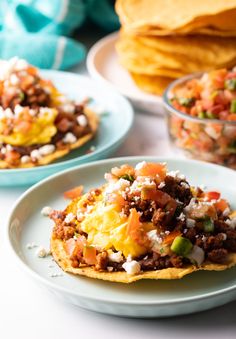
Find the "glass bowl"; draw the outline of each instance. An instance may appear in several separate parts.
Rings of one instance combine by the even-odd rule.
[[[196,73],[181,78],[174,81],[169,85],[163,95],[164,106],[167,114],[168,131],[171,144],[176,150],[176,148],[182,152],[188,157],[200,160],[211,162],[231,168],[236,169],[236,121],[231,121],[193,117],[178,110],[173,107],[170,100],[173,96],[173,90],[192,79],[201,77],[204,73]]]

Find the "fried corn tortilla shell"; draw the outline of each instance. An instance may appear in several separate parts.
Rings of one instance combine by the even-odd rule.
[[[235,16],[236,0],[200,0],[196,1],[182,0],[170,0],[166,1],[160,0],[118,0],[116,3],[116,10],[123,26],[128,30],[144,31],[145,28],[148,24],[160,31],[171,31],[179,30],[187,26],[200,28],[209,27],[209,26],[222,31],[236,30],[236,21],[234,20]]]
[[[196,271],[202,270],[209,271],[221,271],[229,268],[236,265],[236,253],[233,253],[228,256],[228,260],[227,264],[221,264],[205,263],[199,267],[191,265],[184,268],[169,268],[160,270],[152,271],[148,271],[134,275],[128,275],[125,271],[117,272],[102,272],[94,270],[92,267],[88,267],[74,268],[71,266],[71,262],[64,248],[64,241],[51,237],[51,251],[54,258],[58,265],[66,272],[91,278],[109,281],[113,282],[128,283],[144,279],[152,279],[156,280],[165,279],[169,280],[174,279],[180,279],[185,276]]]
[[[98,128],[99,120],[97,116],[94,112],[87,108],[85,108],[85,112],[90,124],[92,131],[92,132],[78,139],[75,143],[71,144],[65,144],[65,148],[58,150],[56,149],[53,153],[46,156],[44,156],[40,159],[38,161],[36,165],[32,162],[30,162],[25,164],[21,164],[16,167],[14,166],[10,167],[8,163],[2,160],[0,160],[0,169],[19,168],[30,168],[38,166],[46,165],[54,161],[59,158],[63,157],[71,151],[80,147],[89,141],[95,134]]]
[[[142,74],[138,74],[131,71],[131,75],[134,81],[139,88],[146,92],[152,93],[153,94],[162,95],[167,86],[174,80],[174,78],[157,76],[151,76]]]
[[[156,75],[170,77],[179,77],[186,74],[202,70],[205,71],[217,68],[231,67],[235,65],[236,59],[236,42],[234,38],[230,38],[226,39],[218,37],[191,36],[159,37],[148,37],[150,36],[136,37],[122,33],[116,46],[120,62],[125,68],[132,72],[150,75]],[[192,48],[187,48],[190,44]]]

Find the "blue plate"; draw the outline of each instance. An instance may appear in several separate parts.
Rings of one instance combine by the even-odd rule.
[[[44,78],[52,80],[58,89],[73,99],[82,100],[87,97],[92,97],[91,106],[95,110],[103,108],[106,113],[101,115],[101,120],[98,132],[95,138],[77,150],[72,151],[71,153],[49,165],[27,169],[14,169],[0,170],[0,186],[16,186],[32,184],[54,173],[76,165],[107,157],[117,149],[125,138],[131,127],[133,122],[133,109],[127,100],[108,87],[100,85],[99,86],[93,81],[86,77],[70,73],[58,71],[40,71]],[[90,152],[92,146],[96,147],[94,151]]]

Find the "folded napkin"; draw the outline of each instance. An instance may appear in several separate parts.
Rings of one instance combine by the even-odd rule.
[[[114,11],[114,1],[104,0],[0,0],[0,58],[4,59],[8,59],[14,56],[26,59],[30,63],[38,67],[43,68],[66,69],[80,62],[85,58],[86,50],[82,44],[74,40],[69,37],[75,29],[79,28],[84,22],[87,16],[102,27],[108,30],[115,30],[119,25],[117,17]]]

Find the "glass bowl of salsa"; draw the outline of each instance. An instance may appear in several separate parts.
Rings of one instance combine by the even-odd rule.
[[[195,73],[176,80],[169,85],[163,96],[164,105],[167,113],[168,129],[170,140],[173,146],[184,152],[185,156],[222,165],[236,169],[236,68],[230,70],[222,69],[216,70],[206,73]]]

